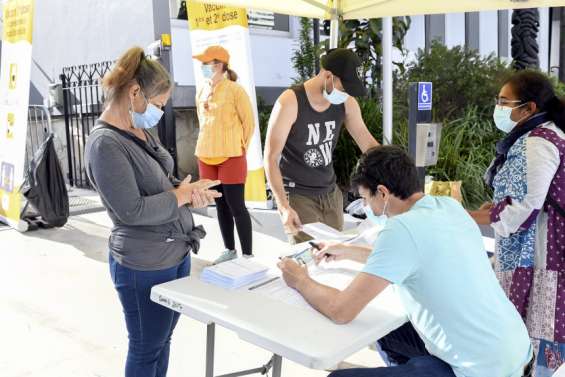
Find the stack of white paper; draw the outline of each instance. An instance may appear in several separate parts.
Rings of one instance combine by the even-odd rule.
[[[205,282],[229,289],[236,289],[263,279],[267,275],[268,268],[260,264],[249,259],[239,258],[208,267],[203,269],[201,275],[201,279]]]

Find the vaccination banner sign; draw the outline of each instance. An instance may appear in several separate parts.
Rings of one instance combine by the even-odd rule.
[[[262,153],[255,88],[246,9],[199,3],[188,1],[188,12],[192,51],[196,54],[202,52],[208,47],[214,45],[221,45],[230,53],[230,66],[239,76],[238,83],[244,87],[251,100],[253,106],[255,119],[255,126],[254,134],[247,153],[248,175],[245,188],[245,199],[248,206],[256,208],[266,208],[267,204],[264,165],[263,164]],[[203,84],[204,80],[199,63],[195,61],[194,70],[197,88]]]
[[[6,223],[15,228],[20,229],[20,214],[22,206],[22,197],[19,191],[24,179],[24,170],[26,151],[27,123],[32,57],[32,43],[34,8],[34,0],[5,0],[3,10],[3,21],[2,49],[0,67],[0,221]]]

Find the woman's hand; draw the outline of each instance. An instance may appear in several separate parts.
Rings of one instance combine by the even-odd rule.
[[[491,219],[490,215],[493,208],[494,208],[494,204],[490,202],[487,202],[482,205],[478,210],[474,211],[468,211],[471,216],[475,221],[478,225],[490,225],[491,223]]]
[[[203,208],[213,203],[215,198],[222,197],[221,193],[209,189],[222,183],[218,180],[213,180],[205,179],[194,182],[190,182],[192,178],[189,174],[174,191],[180,207],[186,204],[190,204],[194,208]]]
[[[324,260],[328,262],[336,261],[346,259],[347,250],[348,252],[347,246],[342,243],[335,241],[323,241],[317,243],[318,249],[313,251],[314,259],[315,263],[318,264]]]
[[[494,206],[495,205],[491,202],[485,202],[487,203],[483,203],[479,209],[480,210],[488,210],[490,211]]]
[[[215,190],[204,189],[206,190],[194,189],[192,193],[192,199],[190,204],[192,208],[204,208],[214,203],[216,198],[218,198],[223,195]]]

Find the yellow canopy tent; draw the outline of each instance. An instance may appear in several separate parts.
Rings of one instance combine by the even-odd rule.
[[[383,37],[382,41],[383,53],[383,143],[390,143],[392,139],[392,21],[390,17],[428,14],[466,12],[525,8],[565,6],[565,0],[189,0],[193,1],[267,11],[290,15],[331,20],[330,35],[330,47],[337,47],[338,35],[338,18],[347,19],[383,18]]]
[[[445,13],[524,8],[564,6],[565,2],[561,0],[277,0],[197,0],[202,2],[262,10],[291,15],[324,19],[331,19],[334,14],[345,19],[378,18],[393,16],[400,16]]]

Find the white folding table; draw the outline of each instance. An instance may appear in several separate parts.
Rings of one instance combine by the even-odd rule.
[[[407,320],[401,304],[392,289],[388,289],[380,295],[351,323],[344,325],[338,325],[311,308],[303,308],[273,299],[255,291],[249,291],[249,286],[234,290],[228,290],[202,282],[199,278],[200,271],[192,271],[192,276],[152,287],[151,297],[153,301],[207,325],[206,366],[206,377],[213,377],[214,355],[215,324],[234,331],[241,339],[273,353],[272,359],[265,365],[256,369],[228,374],[222,377],[233,377],[265,372],[272,368],[273,377],[280,377],[283,357],[312,369],[324,369],[335,367],[338,363],[402,325]],[[270,267],[275,267],[279,255],[290,254],[290,245],[274,239],[272,249],[266,251],[256,260]]]
[[[227,374],[219,377],[234,377],[257,373],[266,374],[272,367],[273,377],[281,377],[282,358],[286,358],[309,368],[322,370],[334,367],[340,362],[386,335],[407,321],[403,308],[394,291],[394,286],[390,286],[369,304],[354,321],[345,325],[338,325],[311,308],[303,308],[276,300],[245,287],[235,290],[228,290],[203,282],[199,279],[200,271],[192,271],[192,277],[180,279],[153,287],[150,297],[153,301],[207,325],[206,366],[206,377],[213,377],[214,357],[215,324],[234,331],[241,339],[273,353],[272,359],[265,365],[255,369]],[[257,261],[271,267],[275,266],[279,256],[292,253],[291,246],[273,238],[272,249],[261,251]],[[485,237],[487,249],[493,247]],[[296,245],[294,251],[301,247]],[[356,263],[358,269],[362,266]]]

